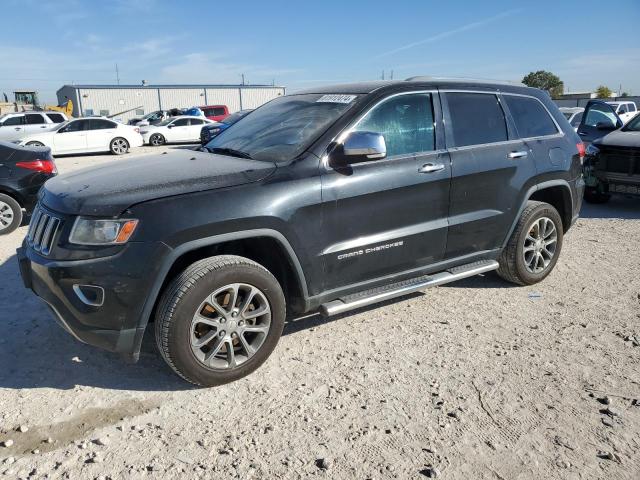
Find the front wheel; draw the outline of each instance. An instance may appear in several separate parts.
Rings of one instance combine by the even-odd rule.
[[[31,141],[27,143],[26,142],[26,146],[37,147],[42,147],[45,145],[41,142],[37,141]]]
[[[161,146],[165,144],[166,140],[163,135],[159,134],[153,134],[150,138],[149,140],[149,144],[153,146]]]
[[[5,194],[0,194],[0,235],[8,234],[16,230],[21,225],[23,217],[22,209],[15,199]]]
[[[113,139],[110,143],[110,150],[112,154],[119,155],[123,155],[129,151],[129,144],[125,138],[118,137]]]
[[[226,255],[208,258],[194,263],[174,279],[165,291],[158,306],[155,329],[157,345],[164,359],[175,372],[189,382],[202,386],[213,386],[220,385],[242,378],[257,369],[268,357],[275,347],[282,333],[286,311],[284,295],[278,282],[269,271],[260,265],[244,257]]]
[[[555,208],[547,203],[535,201],[529,201],[526,206],[507,245],[502,252],[499,261],[498,275],[510,282],[521,285],[531,285],[542,281],[553,269],[557,262],[563,244],[563,226],[560,216]]]
[[[592,204],[602,204],[608,202],[612,196],[610,194],[599,191],[597,187],[585,187],[584,197],[585,201]]]

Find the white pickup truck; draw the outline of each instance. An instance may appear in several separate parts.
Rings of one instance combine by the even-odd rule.
[[[621,119],[625,124],[632,118],[636,115],[638,111],[635,102],[629,101],[617,101],[613,102],[605,102],[615,108],[615,112]]]

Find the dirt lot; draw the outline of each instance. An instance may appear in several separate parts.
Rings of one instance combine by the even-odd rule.
[[[126,366],[119,358],[78,343],[55,324],[39,300],[21,286],[14,252],[27,228],[0,240],[0,441],[13,440],[11,447],[0,447],[0,477],[13,478],[332,478],[424,478],[438,474],[440,478],[508,479],[636,479],[640,477],[640,200],[619,198],[604,206],[584,208],[583,217],[566,238],[560,262],[548,279],[535,287],[511,287],[492,274],[470,279],[324,322],[316,316],[289,323],[274,355],[252,377],[215,389],[194,389],[172,374],[156,353],[151,335],[146,338],[139,364]],[[61,172],[119,159],[106,155],[58,159]]]

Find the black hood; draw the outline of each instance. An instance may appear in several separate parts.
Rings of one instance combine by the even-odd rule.
[[[632,131],[616,130],[593,142],[595,145],[624,147],[631,148],[640,148],[640,132]]]
[[[243,184],[258,181],[270,175],[277,168],[273,163],[219,155],[198,151],[177,149],[158,154],[123,161],[117,160],[112,164],[85,169],[73,173],[61,175],[47,182],[41,192],[44,205],[60,213],[100,216],[117,216],[127,208],[135,204],[159,198]]]

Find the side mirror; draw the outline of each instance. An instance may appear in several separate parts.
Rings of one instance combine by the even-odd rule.
[[[611,131],[615,130],[617,127],[613,123],[605,122],[599,122],[595,125],[598,130]]]
[[[170,124],[166,126],[170,129],[174,127],[174,124]]]
[[[340,167],[355,163],[365,162],[369,160],[381,159],[386,157],[387,152],[385,139],[383,135],[378,133],[362,131],[360,132],[351,132],[345,139],[342,145],[338,145],[330,155],[330,165],[333,167]]]

